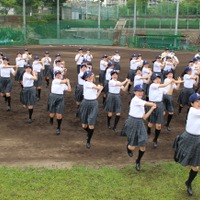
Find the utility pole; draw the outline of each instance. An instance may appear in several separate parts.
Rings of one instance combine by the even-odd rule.
[[[26,7],[25,0],[23,0],[23,26],[24,38],[25,44],[26,42]]]
[[[101,1],[99,0],[98,3],[99,3],[98,8],[98,39],[100,39],[100,26],[101,14],[100,10],[102,9],[100,9],[101,5]]]
[[[133,26],[133,36],[135,36],[136,32],[136,16],[137,14],[136,3],[137,5],[136,0],[134,0],[134,13]]]
[[[178,25],[179,11],[179,0],[177,0],[176,9],[176,14],[175,27],[175,36],[174,43],[174,47],[177,47],[177,41],[178,29]]]
[[[59,0],[57,0],[57,39],[60,39],[60,11]]]

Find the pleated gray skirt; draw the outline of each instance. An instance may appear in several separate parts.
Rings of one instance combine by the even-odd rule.
[[[106,101],[105,110],[108,112],[117,113],[121,113],[122,109],[122,105],[121,98],[120,94],[118,94],[108,93]]]
[[[128,116],[127,120],[126,120],[123,128],[121,134],[122,136],[126,135],[128,139],[128,145],[133,146],[144,146],[146,145],[148,141],[148,137],[147,133],[146,128],[145,126],[142,118],[137,118],[130,116]]]
[[[64,110],[64,95],[62,94],[58,94],[50,93],[49,96],[48,100],[48,104],[47,108],[50,113],[54,113],[63,114]]]
[[[4,77],[0,77],[0,92],[3,93],[10,93],[12,89],[13,83],[12,79],[10,78]]]
[[[27,106],[31,106],[35,105],[37,99],[36,98],[36,91],[34,87],[25,87],[21,90],[20,95],[20,101],[23,105]]]
[[[98,102],[95,98],[95,100],[89,100],[83,99],[83,101],[81,103],[79,111],[79,115],[81,118],[81,122],[82,124],[95,125],[97,116],[98,114]]]
[[[185,131],[180,135],[178,140],[176,144],[174,144],[174,148],[176,145],[176,152],[175,156],[176,162],[180,163],[183,166],[200,166],[200,135],[193,135]]]

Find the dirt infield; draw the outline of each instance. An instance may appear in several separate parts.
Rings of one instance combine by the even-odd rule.
[[[128,103],[131,97],[126,93],[122,93],[123,111],[118,127],[118,133],[109,130],[106,125],[106,113],[101,106],[102,97],[99,98],[99,113],[92,142],[92,146],[90,150],[86,149],[85,144],[85,133],[82,129],[79,119],[75,117],[75,111],[76,107],[74,97],[74,93],[77,81],[76,66],[74,59],[78,46],[30,46],[29,49],[33,55],[43,56],[45,50],[49,50],[53,59],[56,53],[60,53],[68,69],[67,77],[70,79],[73,91],[70,93],[66,93],[65,104],[65,114],[64,112],[62,127],[60,136],[55,135],[56,121],[54,123],[53,127],[49,125],[49,121],[47,109],[47,100],[50,88],[46,88],[44,83],[42,88],[41,99],[35,106],[33,116],[33,124],[26,123],[28,114],[26,110],[21,105],[19,99],[20,87],[17,82],[14,82],[13,90],[11,94],[12,98],[11,111],[7,113],[3,98],[0,99],[0,165],[7,166],[26,166],[58,168],[68,167],[79,164],[97,166],[101,165],[120,166],[127,164],[135,163],[135,159],[128,157],[126,151],[126,137],[120,137],[120,131],[128,113]],[[164,126],[163,126],[159,140],[159,145],[157,149],[152,149],[152,141],[153,133],[150,137],[146,152],[142,161],[150,162],[167,161],[171,161],[173,157],[172,142],[176,135],[184,130],[185,110],[178,117],[177,109],[171,124],[172,131],[168,132]],[[143,58],[151,62],[161,51],[156,50],[138,49],[132,49],[120,47],[105,47],[91,46],[91,51],[94,57],[93,63],[94,69],[94,73],[98,75],[99,67],[99,62],[103,54],[113,55],[115,50],[119,49],[121,57],[121,64],[122,68],[119,80],[125,79],[129,68],[129,58],[134,53],[142,53]],[[181,73],[183,68],[187,65],[188,60],[193,57],[194,52],[177,52],[180,63],[177,69],[177,76]],[[24,47],[0,47],[0,51],[10,58],[12,65],[18,50],[23,51]],[[175,100],[176,102],[178,92],[175,92]]]

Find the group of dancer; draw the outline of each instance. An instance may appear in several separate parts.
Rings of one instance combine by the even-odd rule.
[[[94,133],[95,125],[98,114],[98,97],[102,95],[102,103],[103,107],[107,113],[107,128],[116,131],[122,111],[121,90],[126,91],[130,94],[131,100],[130,100],[128,117],[124,124],[121,134],[127,136],[128,142],[126,147],[128,156],[133,157],[135,148],[139,147],[138,155],[135,166],[137,171],[141,171],[141,160],[145,152],[148,137],[151,133],[151,129],[155,126],[153,142],[153,148],[157,148],[164,116],[167,112],[167,120],[165,125],[168,131],[171,131],[170,124],[174,114],[173,97],[173,93],[174,89],[178,90],[183,83],[178,99],[179,105],[178,113],[180,114],[183,107],[188,105],[188,113],[186,119],[186,131],[174,141],[176,161],[181,163],[184,166],[190,165],[191,169],[189,177],[186,183],[188,194],[192,196],[192,189],[191,184],[195,177],[199,169],[200,163],[200,132],[199,134],[200,127],[198,122],[200,115],[200,96],[198,92],[200,68],[200,51],[190,60],[185,68],[181,77],[176,78],[176,68],[179,64],[179,60],[176,56],[174,51],[166,48],[164,52],[156,56],[153,62],[153,67],[150,67],[150,63],[142,58],[142,54],[132,54],[130,61],[130,69],[127,73],[127,78],[123,81],[118,80],[121,69],[120,60],[121,58],[119,50],[116,50],[113,56],[103,55],[99,65],[99,76],[94,76],[92,64],[93,56],[89,47],[84,54],[83,48],[79,48],[74,60],[77,67],[77,73],[78,83],[75,90],[75,98],[77,107],[76,116],[79,117],[83,128],[86,133],[86,148],[91,149],[91,140]],[[28,122],[32,123],[33,108],[36,102],[40,100],[42,81],[42,77],[45,76],[46,87],[49,87],[52,78],[51,89],[48,100],[48,107],[50,122],[52,126],[55,115],[57,122],[56,134],[60,136],[62,120],[64,109],[64,91],[72,91],[70,81],[66,76],[67,69],[64,62],[61,58],[61,54],[56,54],[52,67],[52,60],[49,56],[49,51],[45,51],[44,57],[34,56],[34,60],[31,64],[32,55],[26,48],[23,53],[17,51],[16,61],[16,65],[9,65],[9,58],[0,51],[0,92],[7,103],[7,111],[11,111],[11,100],[12,80],[11,75],[15,76],[15,80],[21,85],[20,100],[24,107],[28,109]],[[111,122],[113,115],[115,115],[113,126]],[[146,128],[143,119],[148,120]]]

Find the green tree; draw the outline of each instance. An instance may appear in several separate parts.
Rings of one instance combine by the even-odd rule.
[[[7,1],[3,0],[0,0],[0,4],[2,8],[0,9],[2,10],[0,10],[2,14],[6,14],[7,15],[10,9],[13,8],[13,5],[16,4],[16,0],[5,0]]]

